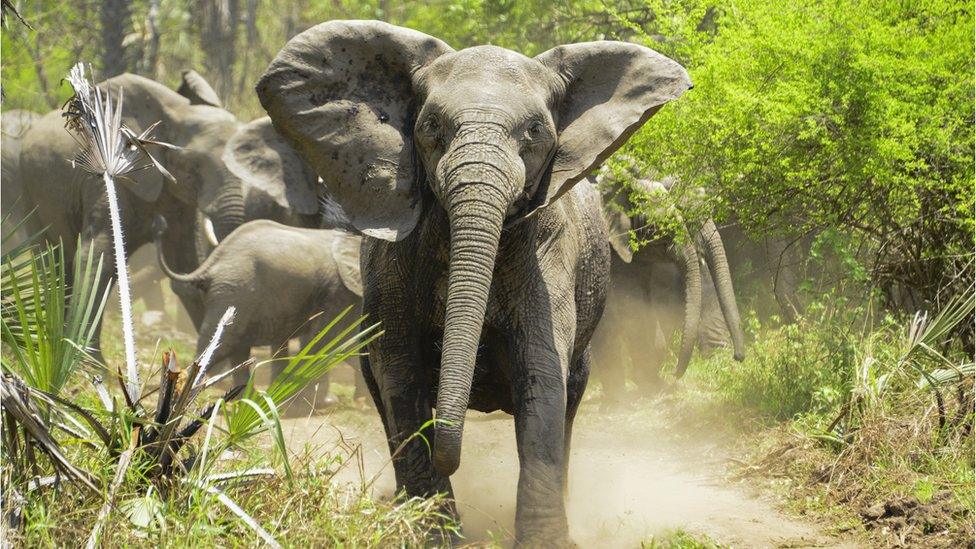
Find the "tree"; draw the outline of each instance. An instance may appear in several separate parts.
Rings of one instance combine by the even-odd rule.
[[[102,53],[102,77],[110,77],[120,74],[128,70],[125,53],[126,49],[125,38],[128,30],[131,26],[131,0],[102,0],[100,11]]]

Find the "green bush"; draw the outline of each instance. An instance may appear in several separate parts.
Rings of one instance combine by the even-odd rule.
[[[849,367],[854,357],[853,345],[845,331],[838,326],[804,319],[795,324],[761,329],[744,362],[736,363],[726,360],[720,369],[714,370],[715,380],[723,397],[731,403],[753,409],[765,416],[777,419],[789,419],[798,414],[810,412],[826,412],[836,409],[838,404],[850,391],[853,370]]]

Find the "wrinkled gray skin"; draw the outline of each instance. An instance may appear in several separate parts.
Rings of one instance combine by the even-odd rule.
[[[621,400],[624,390],[625,361],[629,358],[634,368],[633,375],[639,386],[652,389],[660,386],[660,371],[674,333],[680,329],[682,334],[676,369],[678,377],[684,373],[696,342],[703,351],[732,343],[735,360],[744,360],[744,337],[729,266],[722,241],[713,221],[709,219],[695,235],[686,235],[688,243],[680,246],[671,240],[655,237],[653,228],[641,217],[630,217],[625,213],[632,209],[627,194],[604,186],[602,199],[612,248],[615,252],[611,265],[612,286],[608,299],[604,322],[594,335],[594,356],[606,395],[612,400]],[[649,196],[670,191],[673,180],[658,182],[639,178],[635,183]],[[629,246],[630,230],[637,231],[641,239],[652,242],[634,253]],[[627,353],[632,348],[642,349],[641,353]]]
[[[255,220],[242,225],[221,242],[199,268],[188,274],[173,273],[163,256],[159,255],[160,267],[171,280],[195,287],[202,293],[204,314],[198,337],[197,356],[201,354],[215,333],[220,319],[229,307],[234,306],[237,312],[233,322],[226,326],[219,346],[212,359],[213,365],[227,358],[234,366],[249,359],[251,347],[265,345],[276,347],[287,344],[289,339],[299,337],[304,345],[343,310],[350,306],[358,310],[361,302],[362,286],[359,271],[360,238],[339,231],[293,227],[266,220]],[[155,224],[156,237],[161,239],[167,230],[167,222],[158,217]],[[247,383],[248,372],[242,369],[235,373],[235,383]],[[278,365],[271,375],[276,376],[283,366]]]
[[[646,48],[614,41],[561,46],[533,58],[489,45],[454,51],[445,43],[418,32],[373,21],[333,21],[316,26],[292,39],[276,57],[257,86],[259,98],[277,128],[316,169],[352,224],[366,235],[361,263],[364,280],[364,312],[384,326],[385,334],[370,345],[362,369],[386,429],[392,454],[410,436],[422,430],[433,443],[432,453],[418,437],[407,443],[393,459],[398,486],[410,497],[452,492],[449,477],[459,467],[465,409],[505,411],[514,415],[520,463],[515,534],[520,546],[569,546],[564,496],[572,423],[588,378],[590,338],[602,313],[608,278],[609,248],[596,194],[590,185],[574,185],[615,150],[662,105],[690,88],[686,72],[676,63]],[[425,428],[436,405],[438,424]]]
[[[158,121],[155,139],[181,147],[177,150],[157,149],[155,155],[177,180],[173,184],[151,169],[138,172],[119,185],[120,208],[127,256],[152,239],[151,223],[154,215],[163,215],[171,226],[160,246],[172,268],[182,271],[194,270],[213,248],[205,236],[205,215],[212,220],[217,239],[224,237],[248,219],[268,217],[290,224],[317,225],[319,221],[316,177],[274,131],[266,117],[244,125],[221,106],[211,88],[197,73],[187,70],[178,93],[152,80],[128,73],[107,80],[99,86],[124,93],[123,123],[137,133]],[[64,241],[67,257],[72,259],[79,233],[83,248],[93,247],[96,253],[104,253],[106,264],[112,265],[113,252],[107,200],[101,180],[70,165],[79,147],[65,127],[61,111],[53,111],[37,120],[23,138],[20,160],[20,183],[29,205],[37,205],[37,222],[48,227],[46,235],[51,242]],[[200,292],[190,286],[177,283],[172,287],[199,328],[204,316]],[[114,269],[104,269],[99,283],[103,289],[114,276]]]
[[[41,115],[33,112],[22,110],[10,110],[2,113],[0,120],[0,169],[0,213],[3,219],[2,233],[5,239],[3,252],[7,251],[8,247],[15,246],[42,228],[37,226],[37,222],[30,219],[21,224],[31,209],[22,197],[20,182],[20,154],[23,137],[31,126]]]

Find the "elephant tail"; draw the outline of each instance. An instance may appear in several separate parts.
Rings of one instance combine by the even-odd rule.
[[[196,270],[190,273],[182,274],[172,271],[168,265],[164,256],[162,238],[168,228],[168,224],[163,216],[156,214],[152,226],[159,265],[164,274],[173,281],[180,282],[192,285],[202,289],[206,289],[207,283],[207,279],[203,274],[205,271],[207,261]]]

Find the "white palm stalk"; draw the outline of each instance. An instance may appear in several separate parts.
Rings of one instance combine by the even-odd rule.
[[[134,324],[132,319],[131,300],[123,235],[115,180],[154,165],[167,179],[174,179],[146,150],[145,144],[164,144],[153,141],[148,137],[157,124],[151,126],[138,136],[122,125],[123,93],[119,90],[117,100],[113,101],[111,90],[104,91],[91,85],[86,78],[83,63],[78,63],[71,70],[67,79],[76,93],[68,103],[67,127],[73,131],[81,148],[74,161],[82,169],[102,177],[108,198],[121,309],[126,365],[126,392],[130,404],[139,400],[141,389],[136,358]]]

